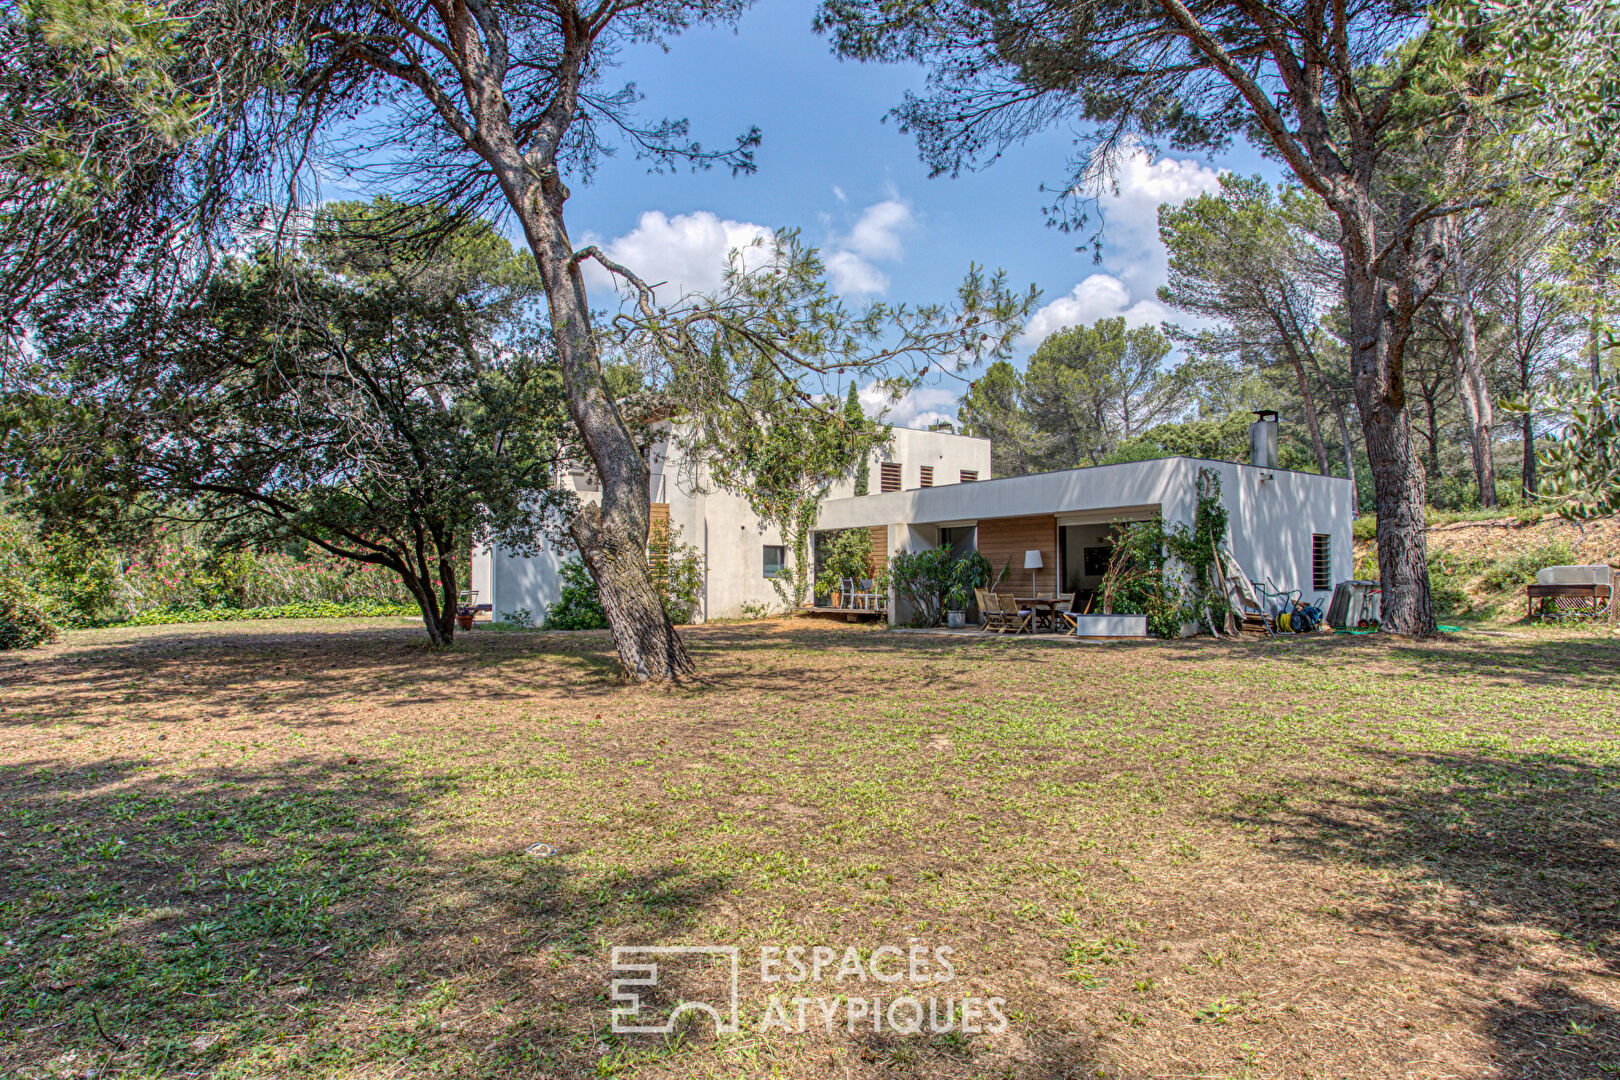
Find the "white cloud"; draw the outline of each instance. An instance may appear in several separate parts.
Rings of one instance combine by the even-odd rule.
[[[911,390],[899,402],[892,402],[887,391],[872,383],[860,389],[859,398],[866,415],[876,417],[887,409],[885,421],[894,426],[908,428],[926,428],[941,419],[956,423],[957,396],[949,390],[941,387],[918,387]]]
[[[902,234],[913,225],[912,211],[905,203],[891,199],[868,206],[844,241],[844,246],[861,256],[872,259],[889,260],[898,259],[903,252]]]
[[[839,203],[848,203],[847,195],[841,187],[834,184],[831,188],[832,193]]]
[[[887,291],[890,280],[876,266],[852,252],[844,250],[833,250],[825,256],[825,263],[835,290],[841,294],[881,294]]]
[[[773,230],[760,224],[724,219],[707,210],[669,216],[657,209],[643,212],[633,230],[608,242],[593,234],[584,234],[583,243],[599,245],[608,256],[656,287],[661,301],[669,304],[685,293],[713,291],[722,283],[729,253],[763,243],[768,252]],[[847,234],[835,236],[825,247],[824,258],[833,288],[846,295],[879,295],[889,290],[889,277],[875,264],[900,260],[904,253],[904,235],[915,225],[911,208],[902,201],[891,198],[866,207]],[[599,290],[619,287],[610,273],[592,260],[582,264],[588,285]]]
[[[898,261],[904,254],[904,235],[914,227],[914,216],[909,206],[898,199],[890,198],[866,207],[848,234],[836,238],[829,244],[824,258],[835,289],[845,295],[873,295],[887,292],[889,279],[874,263]]]
[[[1073,288],[1070,293],[1041,307],[1029,320],[1019,343],[1032,349],[1050,334],[1067,327],[1091,324],[1099,319],[1123,316],[1128,326],[1156,325],[1171,316],[1169,310],[1155,300],[1144,298],[1133,302],[1131,291],[1121,280],[1109,274],[1097,273],[1089,276]]]
[[[708,210],[670,216],[653,209],[642,213],[634,230],[607,243],[587,234],[584,242],[598,244],[610,258],[631,270],[650,284],[666,283],[657,290],[661,300],[667,303],[688,292],[713,290],[721,284],[730,252],[760,242],[768,244],[773,231],[762,225],[720,218]],[[582,267],[588,285],[600,288],[616,287],[612,276],[597,263],[588,260]]]
[[[1132,206],[1144,209],[1155,215],[1159,205],[1165,203],[1178,204],[1196,196],[1218,189],[1220,172],[1196,160],[1163,157],[1153,162],[1143,150],[1137,149],[1128,153],[1120,162],[1115,179],[1119,193],[1110,192],[1104,197],[1120,206]]]
[[[1157,288],[1167,281],[1167,253],[1158,235],[1158,208],[1164,204],[1177,205],[1193,197],[1219,189],[1220,172],[1198,161],[1169,158],[1151,159],[1142,149],[1133,149],[1119,163],[1112,186],[1104,188],[1098,200],[1105,219],[1105,265],[1109,272],[1093,273],[1075,285],[1069,293],[1041,307],[1028,323],[1019,344],[1032,349],[1051,333],[1070,326],[1090,324],[1101,318],[1123,316],[1129,326],[1153,325],[1179,317],[1156,300]]]
[[[1167,254],[1158,235],[1158,209],[1163,204],[1177,205],[1201,194],[1218,190],[1221,172],[1195,160],[1163,157],[1154,162],[1141,148],[1128,152],[1119,163],[1112,184],[1104,189],[1098,202],[1105,224],[1105,268],[1139,297],[1152,297],[1167,278]]]

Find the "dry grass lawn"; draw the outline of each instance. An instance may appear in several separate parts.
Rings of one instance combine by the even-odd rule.
[[[404,621],[210,625],[75,633],[46,651],[0,656],[0,1077],[514,1077],[1442,1077],[1598,1080],[1620,1074],[1620,641],[1609,629],[1472,633],[1425,646],[1370,637],[1074,646],[776,622],[689,630],[705,681],[673,692],[618,685],[606,636],[477,631],[437,654]],[[955,979],[911,992],[1004,998],[1005,1032],[876,1032],[866,1023],[758,1030],[773,993],[750,958],[764,945],[951,948]],[[743,1030],[718,1036],[689,1012],[672,1037],[609,1031],[614,945],[738,945]],[[720,991],[722,968],[673,965],[649,1009]],[[894,998],[902,988],[828,973],[802,995]]]

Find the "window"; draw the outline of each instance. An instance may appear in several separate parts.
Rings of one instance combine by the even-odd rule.
[[[972,553],[976,546],[976,526],[941,527],[939,531],[939,547],[950,551],[954,559],[961,559]]]
[[[901,491],[902,466],[900,462],[882,462],[880,466],[880,493]]]
[[[930,466],[920,466],[920,487],[926,488],[933,486],[933,468]]]
[[[960,470],[960,482],[974,482],[978,481],[978,474],[977,470]]]
[[[777,577],[785,571],[785,546],[779,545],[764,545],[763,568],[764,577],[768,579]]]
[[[1314,591],[1329,591],[1333,588],[1332,571],[1331,536],[1324,534],[1312,534],[1312,586]]]

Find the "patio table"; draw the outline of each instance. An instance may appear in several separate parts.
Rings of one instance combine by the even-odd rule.
[[[1033,628],[1037,633],[1042,629],[1053,631],[1058,630],[1058,608],[1065,602],[1053,597],[1027,597],[1019,596],[1014,599],[1022,607],[1031,609],[1034,613]]]

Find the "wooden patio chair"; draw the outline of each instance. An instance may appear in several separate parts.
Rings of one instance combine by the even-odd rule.
[[[1073,635],[1078,635],[1078,616],[1087,614],[1090,604],[1089,598],[1082,603],[1082,593],[1077,592],[1070,595],[1069,609],[1058,612],[1058,617],[1061,624],[1067,627],[1066,633]]]
[[[998,595],[997,599],[1001,617],[999,632],[1007,632],[1016,633],[1033,632],[1034,610],[1020,608],[1016,597]]]
[[[979,610],[979,626],[982,631],[991,631],[998,628],[1002,618],[1000,608],[992,593],[985,589],[977,587],[973,590],[976,604]]]
[[[1064,625],[1063,616],[1068,613],[1062,608],[1066,604],[1069,610],[1073,610],[1077,593],[1072,592],[1068,593],[1059,592],[1054,596],[1057,603],[1051,611],[1050,622],[1047,628],[1053,631],[1061,632]]]

